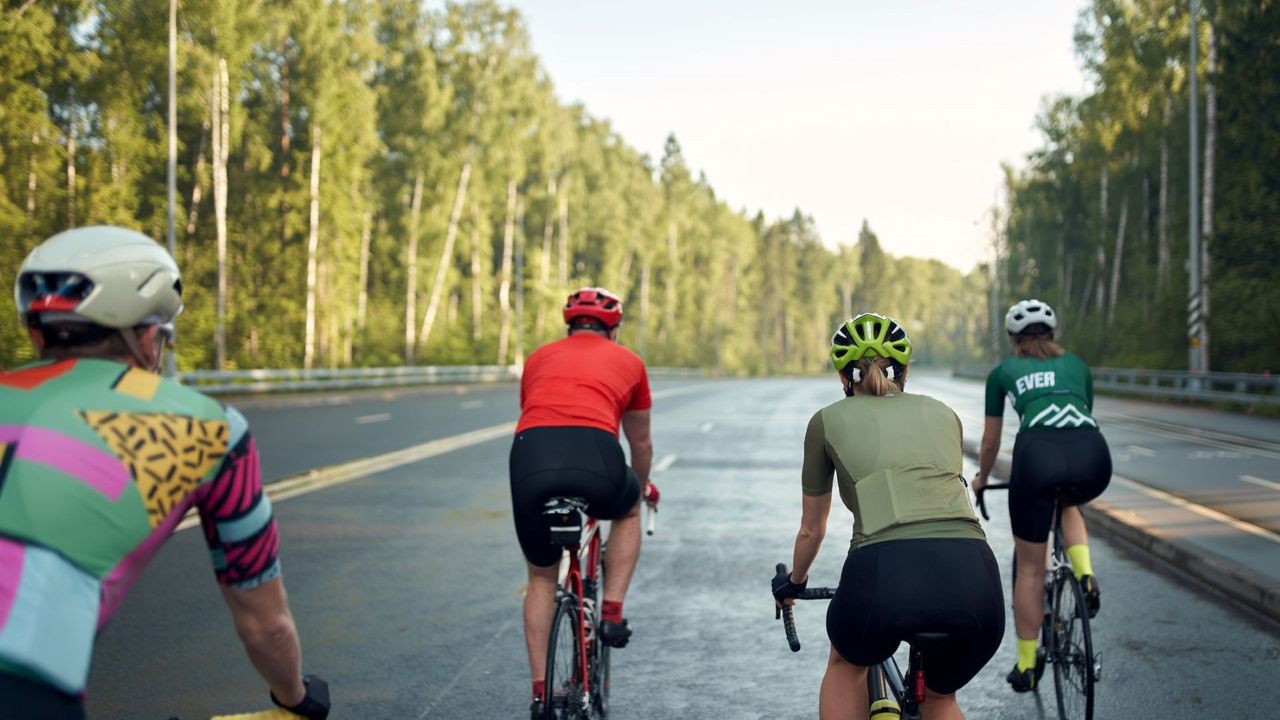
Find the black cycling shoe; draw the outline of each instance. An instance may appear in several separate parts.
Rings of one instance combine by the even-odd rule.
[[[628,626],[628,620],[624,619],[619,623],[615,623],[611,621],[605,620],[600,623],[599,634],[604,644],[612,648],[622,648],[626,646],[632,633]]]
[[[1038,649],[1034,668],[1019,671],[1016,664],[1005,678],[1015,692],[1024,693],[1036,689],[1045,669],[1045,657],[1042,649]]]
[[[1099,612],[1100,608],[1100,587],[1097,578],[1093,575],[1084,575],[1080,578],[1080,582],[1084,595],[1085,607],[1090,619],[1095,618]]]
[[[536,700],[531,703],[530,712],[530,716],[531,720],[544,720],[546,714],[544,701]]]

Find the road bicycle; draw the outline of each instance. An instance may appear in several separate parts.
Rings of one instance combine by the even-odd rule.
[[[553,543],[566,549],[561,562],[561,576],[549,638],[545,680],[544,719],[549,720],[591,720],[607,718],[610,675],[610,649],[598,636],[604,572],[603,559],[606,545],[597,519],[585,517],[586,502],[582,498],[557,497],[547,501],[543,514],[549,524]]]
[[[905,676],[892,655],[878,665],[868,668],[867,678],[869,705],[869,720],[921,720],[919,705],[925,700],[925,671],[923,661],[924,652],[945,642],[948,634],[927,632],[913,635],[908,641],[909,649],[908,669]],[[798,652],[801,647],[794,621],[793,606],[784,604],[776,613],[776,618],[782,618],[788,643],[792,652]],[[834,597],[837,587],[814,587],[801,591],[796,600],[820,600]],[[787,565],[778,562],[775,569],[777,574],[788,574]]]
[[[1083,590],[1072,569],[1061,525],[1063,505],[1061,493],[1054,497],[1054,516],[1052,528],[1052,544],[1045,575],[1045,614],[1041,629],[1041,645],[1045,654],[1045,663],[1052,666],[1059,717],[1063,720],[1092,720],[1095,700],[1095,686],[1101,677],[1101,654],[1094,652],[1089,618]],[[984,491],[989,490],[1008,489],[1008,483],[988,485],[976,493],[976,502],[984,520],[990,520],[984,501]]]

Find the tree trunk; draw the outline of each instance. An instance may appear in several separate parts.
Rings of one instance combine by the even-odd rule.
[[[224,370],[226,358],[226,319],[228,286],[227,269],[227,171],[229,131],[229,101],[227,64],[225,58],[220,57],[215,73],[211,100],[213,172],[213,196],[217,242],[217,288],[215,338],[215,370]],[[194,229],[194,205],[190,230]],[[194,193],[199,192],[198,174]]]
[[[1169,229],[1170,225],[1169,210],[1169,149],[1168,132],[1172,114],[1172,94],[1166,89],[1160,144],[1160,187],[1158,203],[1157,247],[1157,287],[1162,290],[1168,280],[1170,261]]]
[[[624,299],[629,294],[630,288],[630,275],[635,255],[635,248],[629,247],[625,256],[615,283],[612,288]]]
[[[454,204],[447,231],[445,243],[435,277],[427,310],[418,338],[418,345],[425,349],[428,343],[438,309],[441,295],[450,265],[456,238],[459,219],[465,200],[472,164],[467,160],[461,171]]]
[[[675,332],[676,312],[676,304],[678,297],[679,269],[678,226],[673,220],[669,225],[669,230],[667,239],[670,269],[666,282],[663,323],[658,336],[665,340],[670,340]]]
[[[524,211],[523,202],[517,198],[516,219],[517,234],[515,240],[515,282],[516,290],[514,327],[515,325],[515,364],[523,367],[524,359],[524,347],[523,342],[525,329],[524,322],[524,262],[527,240],[524,225]]]
[[[650,316],[650,287],[651,265],[647,256],[642,263],[640,287],[640,336],[638,342],[639,355],[645,354]]]
[[[1122,200],[1118,227],[1116,235],[1113,257],[1109,304],[1107,312],[1107,324],[1113,323],[1117,303],[1127,220],[1129,201],[1129,197],[1126,193]]]
[[[560,191],[559,212],[559,288],[561,292],[568,292],[568,273],[569,265],[568,248],[569,244],[568,239],[569,230],[568,219],[568,198],[567,194],[568,180],[567,178]]]
[[[196,232],[199,210],[199,205],[203,196],[200,180],[203,176],[207,138],[206,134],[212,131],[210,120],[202,123],[200,141],[195,168],[194,178],[186,228],[186,243],[189,247],[192,237]],[[214,113],[213,107],[215,103],[211,102],[211,118]],[[216,94],[217,78],[215,74],[215,92]]]
[[[311,138],[312,143],[310,187],[310,221],[309,225],[306,300],[306,316],[303,365],[305,369],[312,369],[315,357],[316,331],[316,297],[319,230],[319,187],[321,160],[321,129],[313,120]]]
[[[32,140],[33,147],[29,163],[28,190],[26,206],[26,218],[28,231],[30,230],[34,221],[34,216],[36,208],[36,197],[38,184],[37,167],[37,161],[40,138],[39,133],[32,133]]]
[[[362,333],[366,326],[368,291],[368,281],[372,227],[372,211],[366,211],[363,220],[359,258],[358,293],[355,320],[355,327]]]
[[[481,235],[480,230],[480,213],[478,204],[473,198],[472,206],[471,253],[472,317],[472,333],[473,341],[478,343],[482,336],[483,310],[483,299],[481,283],[482,270],[480,252]]]
[[[76,168],[75,164],[76,146],[75,110],[72,106],[69,111],[67,138],[66,173],[67,183],[67,227],[76,227],[75,213],[76,197]]]
[[[409,246],[407,251],[406,284],[404,355],[405,365],[413,365],[415,360],[416,346],[414,339],[414,329],[416,325],[416,297],[418,273],[418,260],[419,226],[424,179],[421,169],[415,179],[410,212]]]
[[[503,248],[500,273],[499,302],[501,316],[497,358],[497,364],[501,366],[506,365],[511,328],[510,305],[510,291],[514,242],[514,231],[517,200],[517,183],[513,179],[508,181],[507,192],[507,202],[503,236]]]
[[[539,264],[538,287],[538,292],[541,296],[546,297],[551,295],[549,289],[551,256],[555,225],[552,210],[554,201],[558,199],[558,176],[552,175],[548,182],[548,201],[545,218],[543,239]],[[542,338],[547,314],[540,306],[536,312],[534,335],[538,338]]]
[[[1201,343],[1198,349],[1200,356],[1200,367],[1209,371],[1211,274],[1210,269],[1211,247],[1213,228],[1214,162],[1216,151],[1216,108],[1217,40],[1215,23],[1211,7],[1208,16],[1208,46],[1205,88],[1206,117],[1205,144],[1203,152],[1203,171],[1201,229],[1201,310],[1202,318]]]

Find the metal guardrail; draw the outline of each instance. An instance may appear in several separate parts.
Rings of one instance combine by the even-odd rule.
[[[342,390],[423,384],[513,382],[520,378],[519,366],[475,366],[414,366],[371,368],[319,369],[267,369],[181,372],[176,377],[181,383],[209,395]],[[673,379],[703,377],[703,370],[680,368],[649,368],[650,378]]]
[[[1250,405],[1280,405],[1280,377],[1267,374],[1233,373],[1222,372],[1192,373],[1181,371],[1130,369],[1094,367],[1092,371],[1095,389],[1154,398],[1170,398],[1208,402],[1226,402]],[[964,365],[954,368],[955,376],[984,379],[990,371],[991,366]]]

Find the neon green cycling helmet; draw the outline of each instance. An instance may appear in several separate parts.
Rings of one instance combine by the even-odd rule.
[[[832,337],[830,354],[833,365],[839,371],[868,355],[886,358],[905,366],[910,362],[912,344],[905,330],[892,318],[873,313],[862,313],[842,324]]]

